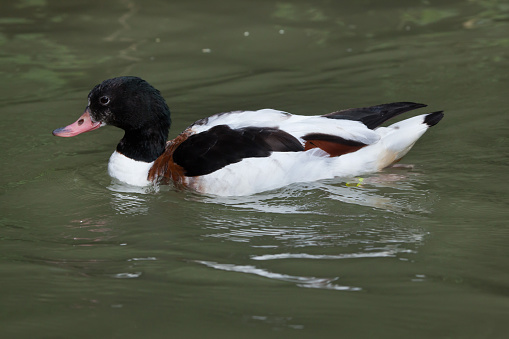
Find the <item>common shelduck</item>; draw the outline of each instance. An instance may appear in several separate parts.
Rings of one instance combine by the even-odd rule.
[[[378,171],[396,162],[404,156],[428,128],[438,123],[443,117],[442,111],[416,116],[385,127],[378,127],[385,121],[397,115],[427,105],[409,102],[399,102],[368,107],[347,109],[319,116],[303,116],[272,109],[219,113],[195,122],[173,140],[167,141],[168,132],[171,122],[169,109],[160,92],[139,77],[125,76],[106,80],[92,89],[88,96],[88,104],[83,114],[73,124],[54,130],[53,136],[70,137],[110,124],[126,131],[109,160],[108,171],[110,176],[130,185],[142,186],[173,183],[176,187],[189,189],[202,193],[227,196],[246,195],[282,187],[293,183],[319,180],[337,177],[349,177]]]

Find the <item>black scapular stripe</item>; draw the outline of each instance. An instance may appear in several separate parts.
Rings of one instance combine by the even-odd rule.
[[[397,102],[393,103],[385,104],[375,106],[360,108],[353,108],[327,114],[322,116],[324,117],[334,119],[340,119],[360,121],[365,124],[368,128],[373,129],[379,126],[383,123],[391,118],[403,113],[419,108],[425,107],[428,105],[410,102]]]
[[[173,153],[173,161],[184,169],[186,176],[196,176],[205,175],[213,172],[230,164],[238,162],[245,158],[256,157],[268,157],[273,151],[282,152],[295,152],[304,150],[302,144],[293,136],[283,131],[276,128],[267,128],[249,127],[238,129],[232,129],[226,125],[218,125],[204,132],[191,136],[182,143]]]

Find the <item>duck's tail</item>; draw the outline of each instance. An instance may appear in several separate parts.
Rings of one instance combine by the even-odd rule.
[[[380,153],[380,157],[378,163],[378,168],[381,169],[391,165],[401,159],[413,146],[422,135],[432,126],[436,125],[444,116],[443,111],[439,111],[431,113],[417,116],[399,122],[386,127],[380,127],[375,130],[381,137],[379,142],[383,149]]]
[[[431,127],[437,124],[444,116],[444,115],[443,111],[438,111],[436,112],[430,113],[425,116],[424,123]]]
[[[423,134],[432,126],[438,123],[444,116],[441,111],[417,116],[399,122],[386,127],[379,127],[374,130],[380,137],[378,141],[351,153],[345,154],[339,157],[328,158],[333,169],[333,176],[355,176],[367,173],[373,173],[391,165],[400,160],[412,147]]]

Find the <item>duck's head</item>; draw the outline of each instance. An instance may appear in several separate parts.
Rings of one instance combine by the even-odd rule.
[[[71,137],[86,132],[94,130],[106,125],[111,125],[122,129],[126,132],[124,137],[117,146],[117,150],[136,160],[152,161],[163,152],[171,122],[169,108],[159,91],[141,78],[130,76],[124,76],[106,80],[92,89],[88,96],[88,104],[83,114],[73,124],[54,130],[53,135],[63,137]]]

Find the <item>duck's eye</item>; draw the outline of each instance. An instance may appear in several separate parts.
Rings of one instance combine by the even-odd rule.
[[[106,96],[102,96],[99,100],[102,105],[106,105],[109,104],[110,100],[110,98]]]

